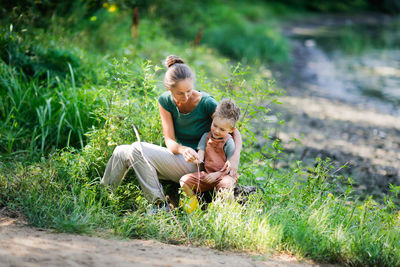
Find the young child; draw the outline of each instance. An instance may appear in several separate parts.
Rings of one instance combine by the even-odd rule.
[[[204,133],[198,145],[198,154],[199,162],[204,162],[204,171],[184,175],[180,180],[181,187],[189,198],[184,206],[185,210],[189,213],[195,210],[199,205],[197,198],[194,192],[204,192],[215,188],[218,192],[224,189],[230,190],[237,183],[238,175],[232,176],[226,174],[224,166],[229,166],[229,159],[232,155],[235,149],[235,144],[230,134],[235,130],[235,126],[239,119],[240,113],[239,107],[230,99],[225,99],[217,106],[211,126],[211,131]]]

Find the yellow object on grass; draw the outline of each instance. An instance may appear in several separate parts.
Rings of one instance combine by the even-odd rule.
[[[181,200],[181,207],[182,205],[186,213],[192,213],[194,211],[199,207],[199,203],[197,198],[196,195],[193,195],[193,196],[189,198],[184,201]]]

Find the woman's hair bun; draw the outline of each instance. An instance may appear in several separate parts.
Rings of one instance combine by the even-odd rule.
[[[184,64],[185,62],[179,57],[175,55],[170,55],[166,57],[165,64],[168,69],[169,68],[175,64],[180,63],[180,64]]]

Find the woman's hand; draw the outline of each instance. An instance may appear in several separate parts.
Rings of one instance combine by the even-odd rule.
[[[242,146],[242,141],[240,133],[237,129],[235,129],[232,136],[234,140],[235,144],[235,150],[233,154],[229,159],[229,162],[231,163],[226,162],[223,169],[226,167],[227,171],[226,170],[226,174],[233,176],[237,175],[238,168],[240,159],[240,153]],[[230,163],[230,167],[229,165]]]
[[[227,160],[224,165],[222,169],[219,171],[222,172],[224,174],[229,175],[230,170],[231,172],[231,166],[232,168],[231,162],[228,160]]]
[[[189,162],[197,164],[201,163],[199,156],[195,150],[189,147],[182,147],[181,149],[181,153],[186,161]]]
[[[238,163],[235,163],[235,164],[230,161],[226,161],[226,162],[223,167],[223,168],[219,171],[226,175],[235,176],[237,174],[238,168]]]

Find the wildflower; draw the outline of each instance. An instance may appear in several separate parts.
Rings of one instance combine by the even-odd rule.
[[[117,6],[115,5],[111,5],[108,10],[110,12],[116,12],[117,10]]]
[[[118,9],[116,5],[114,4],[112,4],[104,3],[103,6],[105,8],[111,13],[116,12]]]

